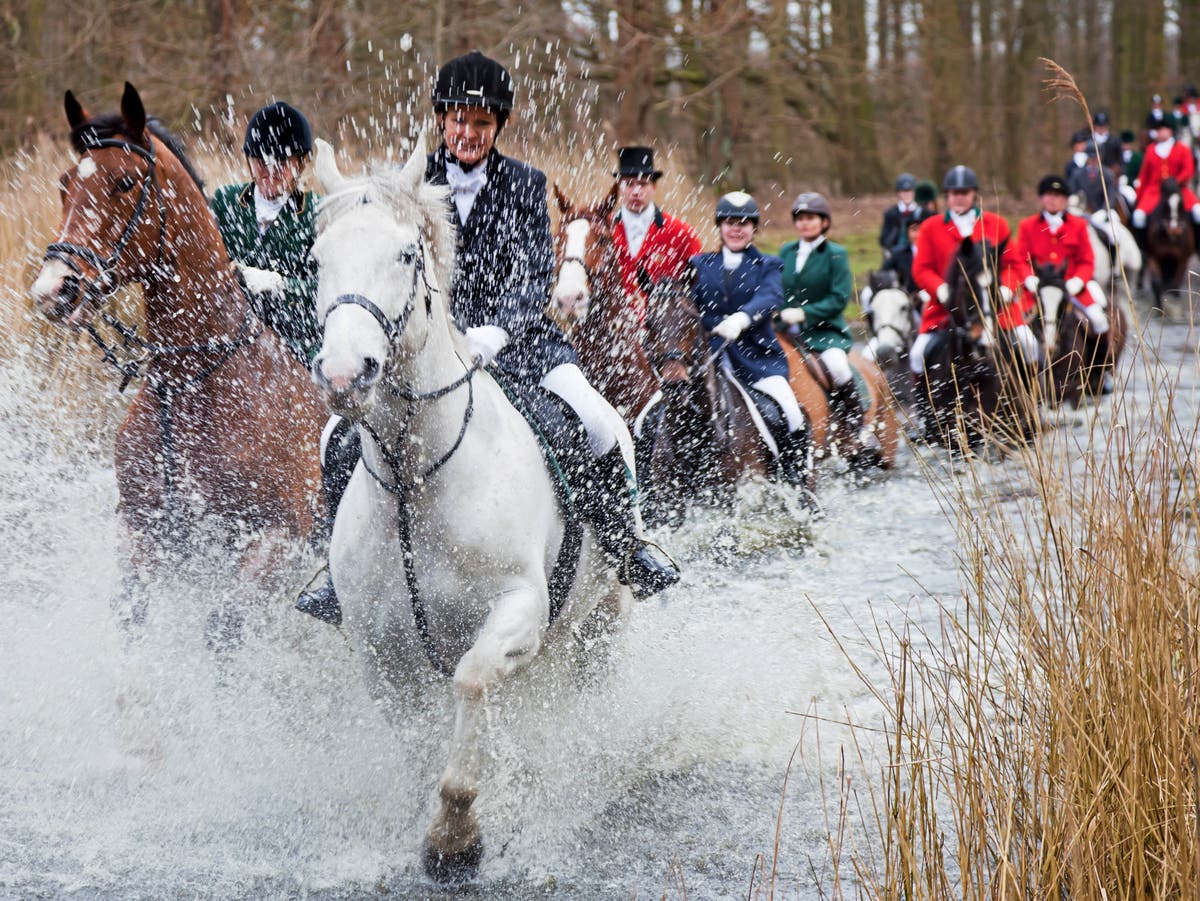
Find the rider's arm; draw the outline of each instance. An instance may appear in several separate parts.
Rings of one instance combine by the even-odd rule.
[[[1078,220],[1083,226],[1077,229],[1076,252],[1073,256],[1072,264],[1068,272],[1068,276],[1080,278],[1085,284],[1093,279],[1095,264],[1095,257],[1088,231],[1089,226],[1085,220]]]
[[[488,324],[499,326],[508,333],[510,342],[520,344],[522,334],[541,319],[551,291],[554,261],[549,218],[546,202],[546,178],[541,172],[530,167],[518,171],[510,189],[515,200],[507,234],[495,234],[489,239],[504,242],[509,250],[505,256],[506,271],[496,274],[499,290],[496,321]]]
[[[830,320],[842,315],[853,293],[853,282],[847,253],[844,248],[836,247],[826,244],[826,251],[831,255],[830,266],[830,283],[825,294],[802,305],[808,321],[819,320]]]
[[[916,244],[917,248],[913,258],[912,269],[912,278],[920,290],[924,290],[931,297],[936,297],[938,287],[944,283],[944,273],[939,271],[934,260],[936,239],[933,230],[941,226],[940,218],[934,217],[927,220],[921,224]]]
[[[770,316],[783,305],[782,270],[782,261],[775,256],[764,255],[762,259],[762,278],[751,300],[742,306],[741,310],[749,315],[753,323],[761,318]]]

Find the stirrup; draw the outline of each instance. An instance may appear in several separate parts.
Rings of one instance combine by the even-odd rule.
[[[646,539],[638,539],[637,544],[626,553],[618,569],[618,580],[631,588],[638,599],[644,599],[676,584],[680,580],[681,572],[678,562],[657,543]],[[657,550],[667,561],[666,565],[650,553],[651,548]]]
[[[294,608],[319,620],[340,627],[342,620],[342,611],[327,563],[312,577],[297,597]],[[314,589],[313,585],[323,572],[327,575],[325,582]]]

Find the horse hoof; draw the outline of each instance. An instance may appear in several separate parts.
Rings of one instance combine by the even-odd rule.
[[[447,852],[435,847],[432,843],[426,841],[423,852],[423,867],[428,877],[439,884],[453,884],[469,882],[475,878],[483,855],[483,844],[480,839],[476,839],[458,852]]]

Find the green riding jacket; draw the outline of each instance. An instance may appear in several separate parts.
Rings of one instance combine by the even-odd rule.
[[[798,241],[790,242],[780,249],[779,255],[783,262],[784,307],[802,307],[806,316],[805,321],[794,328],[807,347],[817,353],[832,348],[838,348],[848,352],[853,344],[852,335],[843,314],[854,290],[847,250],[825,239],[812,251],[802,271],[796,272]]]
[[[230,259],[243,265],[276,272],[284,278],[284,296],[260,295],[257,299],[263,318],[298,358],[309,365],[321,346],[321,331],[317,322],[315,304],[317,273],[311,251],[315,238],[315,216],[316,196],[311,192],[294,192],[266,233],[259,234],[253,198],[253,183],[221,187],[215,192],[211,204]]]

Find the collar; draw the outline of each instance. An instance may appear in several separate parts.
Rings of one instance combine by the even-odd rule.
[[[656,204],[650,204],[654,211],[653,224],[661,229],[664,226],[665,220],[663,212],[658,208]],[[615,218],[615,222],[621,222],[623,213],[627,212],[622,207],[618,212]],[[635,214],[629,213],[632,218]]]
[[[943,221],[948,224],[954,220],[954,215],[948,207],[943,216]],[[974,213],[977,217],[982,218],[982,213],[981,206],[977,204],[968,210],[968,213]],[[965,212],[963,216],[968,215]]]
[[[242,208],[253,208],[255,183],[251,182],[243,186],[238,196],[237,201]],[[304,213],[307,205],[307,193],[298,188],[287,198],[298,215]]]

